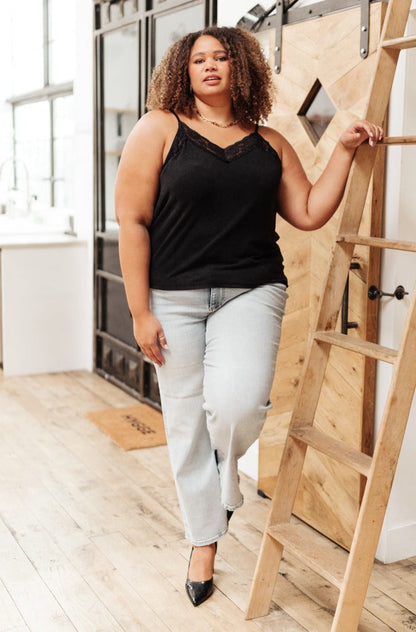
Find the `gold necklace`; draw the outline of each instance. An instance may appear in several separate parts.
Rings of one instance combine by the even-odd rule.
[[[222,124],[207,118],[200,113],[198,109],[196,109],[196,112],[199,117],[204,121],[209,123],[217,127],[224,128],[224,129],[235,125],[239,123],[237,120],[230,121],[232,122],[226,124]]]

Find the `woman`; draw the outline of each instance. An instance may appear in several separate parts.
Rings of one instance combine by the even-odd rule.
[[[382,137],[382,128],[363,120],[348,126],[337,144],[327,166],[318,181],[312,187],[292,146],[275,130],[258,124],[270,114],[273,97],[272,73],[255,38],[241,29],[212,27],[188,35],[172,46],[154,73],[147,102],[151,111],[143,116],[129,136],[121,158],[116,185],[116,209],[120,230],[120,259],[136,340],[142,351],[156,365],[171,462],[187,537],[193,543],[185,590],[196,607],[213,592],[213,568],[217,542],[227,531],[229,517],[243,502],[238,480],[237,461],[259,435],[267,413],[286,298],[286,279],[275,230],[275,212],[301,230],[316,230],[331,218],[341,200],[355,150],[367,138],[372,146]]]

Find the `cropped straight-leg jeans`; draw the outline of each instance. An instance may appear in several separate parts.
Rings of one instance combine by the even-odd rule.
[[[170,459],[187,538],[197,547],[215,542],[227,532],[227,510],[235,510],[243,504],[243,497],[239,489],[238,460],[258,437],[264,424],[267,412],[271,405],[269,399],[274,374],[282,321],[287,295],[283,284],[268,284],[253,289],[217,288],[190,290],[151,290],[151,310],[161,323],[169,349],[164,351],[165,365],[156,368],[157,372]]]

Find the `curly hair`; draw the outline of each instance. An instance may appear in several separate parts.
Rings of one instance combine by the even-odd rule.
[[[256,38],[247,31],[239,28],[211,26],[184,36],[170,47],[153,73],[148,93],[147,104],[148,109],[174,110],[192,117],[195,106],[188,71],[188,64],[191,50],[196,40],[202,36],[212,36],[221,42],[231,63],[231,99],[235,118],[240,124],[257,123],[267,118],[271,110],[274,98],[274,88],[271,69]]]

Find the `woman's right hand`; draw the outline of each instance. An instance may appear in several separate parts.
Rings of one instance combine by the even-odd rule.
[[[161,324],[150,310],[143,313],[139,316],[133,319],[133,328],[134,336],[142,352],[154,363],[159,367],[163,365],[165,361],[161,349],[168,350],[167,342]]]

